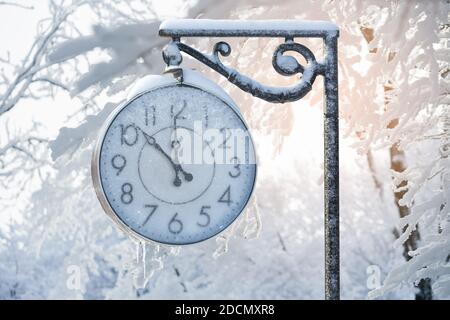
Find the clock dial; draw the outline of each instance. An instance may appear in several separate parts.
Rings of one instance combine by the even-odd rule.
[[[183,137],[189,136],[189,141],[193,141],[196,138],[202,139],[198,132],[194,138],[194,131],[183,127],[167,127],[156,132],[152,135],[160,146],[165,146],[167,151],[163,151],[163,147],[157,148],[153,145],[147,143],[143,145],[138,158],[138,167],[139,177],[145,189],[152,195],[159,200],[171,204],[184,204],[193,201],[202,195],[212,183],[215,172],[215,162],[211,165],[184,163],[180,166],[183,171],[179,170],[177,175],[173,167],[173,162],[163,152],[174,151],[172,145],[172,135],[177,131],[183,130]],[[211,154],[214,153],[210,146],[206,146]],[[180,148],[182,148],[183,142],[179,142]]]
[[[192,86],[178,84],[157,88],[142,94],[119,108],[106,125],[104,135],[100,138],[94,158],[94,183],[97,187],[97,193],[105,209],[124,229],[142,238],[168,244],[186,244],[199,242],[218,234],[231,224],[241,212],[249,200],[255,181],[256,171],[255,154],[252,141],[246,126],[238,112],[230,105],[211,93]]]

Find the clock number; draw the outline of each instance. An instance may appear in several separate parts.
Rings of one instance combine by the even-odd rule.
[[[222,195],[219,199],[218,202],[221,203],[226,203],[229,207],[231,203],[231,201],[230,186],[228,186],[224,193]]]
[[[125,145],[132,146],[136,144],[138,140],[139,135],[138,134],[138,129],[135,124],[130,124],[126,126],[122,124],[120,125],[121,129],[121,145]],[[134,135],[129,135],[129,131],[134,132]]]
[[[204,216],[206,221],[203,223],[197,222],[197,225],[201,227],[206,227],[210,224],[210,220],[211,220],[210,216],[206,211],[206,210],[211,208],[211,206],[202,206],[200,213],[200,216]]]
[[[235,178],[239,177],[241,173],[240,164],[240,159],[236,156],[230,159],[230,161],[232,161],[234,165],[233,168],[234,168],[234,172],[230,171],[228,173],[230,177]]]
[[[183,229],[183,224],[181,220],[177,219],[177,217],[178,213],[175,213],[175,214],[170,221],[168,225],[168,228],[171,233],[175,234],[179,234]]]
[[[171,117],[173,118],[175,127],[176,127],[176,121],[179,119],[185,119],[185,117],[180,115],[183,113],[181,112],[183,112],[187,105],[186,100],[183,100],[183,105],[179,111],[175,113],[175,109],[174,105],[171,105],[170,114],[171,112]]]
[[[116,175],[118,176],[126,166],[126,159],[123,155],[119,154],[116,154],[111,160],[112,167],[117,170]]]
[[[155,212],[158,207],[158,205],[144,205],[145,208],[149,208],[150,210],[150,212],[142,224],[142,227],[146,225],[149,220]]]
[[[130,204],[133,200],[133,196],[132,194],[133,188],[131,184],[129,183],[124,183],[121,188],[122,193],[121,195],[121,199],[122,203],[126,204]]]
[[[150,107],[151,111],[150,113],[149,110],[146,106],[145,111],[145,125],[147,126],[151,123],[154,127],[156,124],[156,117],[155,112],[156,114],[156,109],[154,105],[151,105]],[[151,113],[151,116],[150,114]]]
[[[220,131],[222,134],[224,138],[223,142],[217,147],[224,149],[228,149],[231,147],[227,145],[228,140],[231,138],[232,134],[230,129],[228,128],[221,128]]]

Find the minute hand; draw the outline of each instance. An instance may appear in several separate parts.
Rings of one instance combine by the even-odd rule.
[[[155,138],[151,136],[141,130],[148,144],[152,146],[157,150],[165,157],[168,159],[172,166],[175,172],[175,178],[173,182],[173,184],[177,187],[181,185],[181,180],[178,175],[179,171],[183,174],[186,181],[191,181],[193,180],[193,176],[189,173],[184,170],[180,164],[174,162],[174,161],[171,156],[166,153],[158,143],[157,143]]]

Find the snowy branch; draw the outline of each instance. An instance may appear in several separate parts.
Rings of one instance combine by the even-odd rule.
[[[35,8],[32,6],[25,5],[20,3],[7,1],[0,1],[0,6],[2,5],[9,6],[13,6],[18,7],[23,9],[32,10]]]
[[[15,107],[20,100],[29,93],[30,85],[35,82],[40,81],[35,78],[45,70],[52,64],[47,63],[46,59],[48,52],[53,45],[63,25],[74,11],[83,4],[83,0],[67,7],[58,7],[61,9],[55,12],[50,23],[37,38],[31,46],[22,63],[14,67],[16,75],[11,80],[3,76],[3,86],[6,87],[4,91],[0,96],[0,116]],[[56,84],[56,80],[52,80],[49,84]],[[47,79],[41,76],[40,79]]]

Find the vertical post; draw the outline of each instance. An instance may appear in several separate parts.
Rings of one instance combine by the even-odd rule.
[[[338,90],[338,60],[337,43],[338,33],[329,32],[325,38],[325,53],[326,51],[324,80],[325,94],[324,119],[324,220],[325,242],[325,299],[330,300],[340,300],[340,270],[339,247],[339,155]]]

